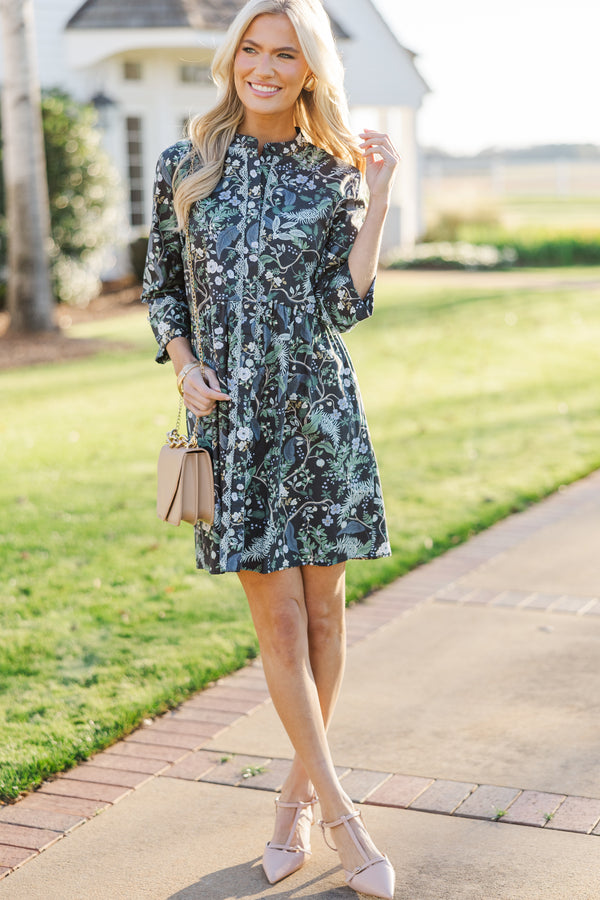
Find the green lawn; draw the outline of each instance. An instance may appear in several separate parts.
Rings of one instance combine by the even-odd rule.
[[[166,430],[173,425],[177,400],[171,369],[153,364],[153,342],[143,312],[71,329],[75,335],[129,340],[132,348],[77,361],[0,373],[0,799],[10,798],[131,730],[143,717],[164,710],[256,653],[257,643],[236,576],[211,577],[194,569],[192,529],[170,527],[154,517],[155,463]],[[348,594],[351,601],[503,516],[600,465],[599,383],[600,379],[600,268],[495,274],[385,273],[380,279],[376,316],[347,337],[357,367],[382,472],[394,555],[390,560],[351,563],[348,572]]]
[[[498,203],[501,220],[505,228],[525,232],[532,230],[548,230],[558,233],[567,231],[571,233],[578,232],[583,235],[587,232],[597,233],[600,214],[600,196],[586,195],[567,197],[519,196],[503,197]]]

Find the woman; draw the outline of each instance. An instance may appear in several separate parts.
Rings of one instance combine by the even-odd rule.
[[[263,855],[263,868],[272,884],[297,870],[310,855],[310,827],[318,794],[324,831],[330,828],[351,888],[373,896],[393,897],[395,871],[375,846],[336,775],[325,733],[340,689],[344,662],[344,561],[390,554],[378,473],[352,365],[339,334],[371,314],[376,265],[397,155],[387,135],[365,131],[360,145],[348,129],[342,66],[320,0],[250,0],[234,20],[212,66],[219,93],[216,108],[192,121],[189,138],[164,151],[159,160],[143,298],[159,345],[158,361],[172,360],[192,424],[200,416],[203,439],[212,450],[215,479],[215,521],[196,526],[197,565],[214,573],[237,572],[250,604],[271,697],[297,754],[276,805],[275,831]],[[365,170],[370,197],[367,214],[361,191],[361,170]]]

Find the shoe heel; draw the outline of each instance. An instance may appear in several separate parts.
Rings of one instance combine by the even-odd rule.
[[[319,822],[326,844],[333,850],[338,850],[327,841],[326,830],[343,824],[364,861],[351,872],[344,870],[347,885],[359,893],[385,900],[393,900],[395,888],[395,872],[387,856],[383,855],[370,858],[349,824],[351,820],[360,816],[360,811],[354,811],[353,813],[341,816],[337,820],[327,823],[322,820]]]

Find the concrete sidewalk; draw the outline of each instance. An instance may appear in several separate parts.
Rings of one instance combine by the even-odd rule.
[[[479,900],[594,900],[600,895],[600,729],[597,712],[600,683],[600,471],[521,514],[513,516],[378,593],[348,612],[349,652],[345,685],[329,736],[347,790],[362,807],[369,829],[397,868],[397,900],[475,898]],[[274,794],[285,776],[292,750],[268,698],[259,663],[226,679],[17,804],[0,808],[0,900],[89,900],[281,898],[350,898],[358,895],[345,886],[336,855],[327,849],[315,828],[311,862],[280,885],[268,886],[259,863],[262,849],[271,832]]]

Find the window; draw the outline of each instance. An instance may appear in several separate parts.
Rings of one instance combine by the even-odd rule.
[[[214,85],[210,76],[210,68],[208,65],[196,64],[183,64],[180,68],[180,81],[184,83],[194,84]]]
[[[123,76],[124,80],[142,80],[142,67],[141,62],[131,61],[125,61],[123,64]]]
[[[132,226],[144,225],[145,220],[144,188],[143,181],[143,166],[142,121],[141,117],[126,117],[126,132],[129,190],[130,222]]]

